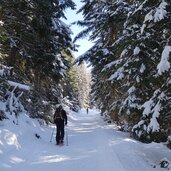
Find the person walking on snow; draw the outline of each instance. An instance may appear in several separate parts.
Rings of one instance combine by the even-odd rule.
[[[66,112],[61,105],[57,108],[56,109],[54,116],[54,122],[56,125],[56,130],[57,128],[56,133],[56,145],[58,145],[63,144],[64,138],[64,128],[66,124],[67,126],[67,117]]]
[[[89,110],[87,107],[87,115],[89,111]]]

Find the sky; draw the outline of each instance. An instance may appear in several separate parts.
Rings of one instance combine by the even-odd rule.
[[[75,21],[82,20],[83,20],[83,16],[79,13],[80,14],[76,14],[77,11],[82,6],[82,2],[81,4],[80,0],[73,0],[77,6],[77,10],[76,10],[74,10],[74,11],[70,9],[66,10],[65,15],[66,13],[67,20],[65,20],[65,23],[69,25],[73,22]],[[90,48],[92,47],[93,43],[89,41],[88,41],[87,37],[86,39],[81,39],[76,42],[76,44],[80,45],[79,49],[78,47],[78,52],[74,52],[74,56],[77,57],[85,52]],[[80,27],[76,25],[72,25],[71,28],[71,29],[73,33],[72,38],[74,38],[83,28]]]
[[[131,138],[128,133],[118,131],[117,126],[112,123],[110,124],[106,124],[101,116],[99,111],[95,109],[89,109],[88,115],[84,108],[77,113],[69,110],[69,108],[65,108],[68,114],[68,123],[65,132],[64,146],[57,146],[55,140],[56,129],[54,125],[49,126],[45,125],[40,125],[40,120],[30,118],[24,113],[20,113],[18,120],[18,125],[14,124],[16,119],[15,115],[8,115],[9,119],[0,121],[0,171],[171,171],[171,152],[163,143],[151,143],[147,144],[139,142]],[[166,168],[161,168],[161,161],[169,161],[165,165]]]

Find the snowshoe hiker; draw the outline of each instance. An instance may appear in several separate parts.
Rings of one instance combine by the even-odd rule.
[[[54,116],[54,122],[56,125],[56,130],[57,128],[56,133],[56,145],[58,145],[63,144],[65,131],[64,130],[65,125],[67,125],[67,117],[66,112],[61,105],[56,109]]]
[[[87,108],[86,110],[88,115],[89,109]]]

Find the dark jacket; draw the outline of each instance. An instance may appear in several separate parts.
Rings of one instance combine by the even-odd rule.
[[[60,109],[56,109],[54,116],[54,123],[56,124],[60,124],[58,123],[64,122],[65,125],[67,125],[67,118],[66,111],[63,109],[58,110]]]

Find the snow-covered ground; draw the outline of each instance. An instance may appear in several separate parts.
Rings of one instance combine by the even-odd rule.
[[[78,113],[71,112],[68,116],[69,121],[67,126],[68,146],[59,147],[55,145],[55,135],[54,135],[51,143],[50,140],[53,129],[53,127],[42,126],[40,127],[37,121],[29,118],[25,115],[20,116],[18,125],[15,125],[12,121],[7,120],[0,123],[0,171],[5,171],[9,170],[16,171],[94,171],[158,171],[171,170],[170,166],[166,169],[160,167],[159,163],[163,158],[166,160],[171,161],[171,151],[162,144],[153,143],[149,144],[144,144],[130,138],[128,134],[118,131],[115,125],[112,124],[108,125],[102,120],[98,111],[94,110],[90,110],[88,115],[85,110],[82,110]],[[39,134],[41,138],[36,138],[35,134]]]

